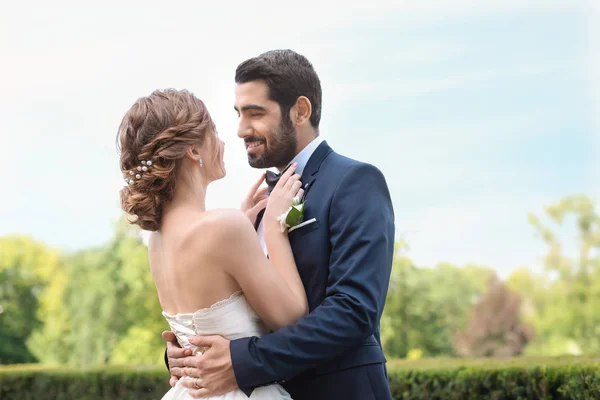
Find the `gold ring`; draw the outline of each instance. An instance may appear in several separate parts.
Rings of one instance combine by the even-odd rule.
[[[198,379],[200,378],[196,378],[194,382],[194,386],[196,389],[200,389],[200,386],[198,384]]]

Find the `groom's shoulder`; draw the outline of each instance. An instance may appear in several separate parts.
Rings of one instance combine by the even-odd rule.
[[[358,160],[341,154],[334,151],[329,158],[331,163],[336,166],[344,168],[351,168],[360,165],[368,164]]]
[[[333,151],[330,156],[325,161],[324,166],[329,172],[339,176],[339,178],[351,175],[375,175],[383,177],[382,171],[376,166],[368,162],[362,161],[337,153]]]

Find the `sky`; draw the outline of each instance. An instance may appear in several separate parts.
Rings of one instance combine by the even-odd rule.
[[[538,268],[546,248],[526,220],[530,211],[542,216],[545,207],[569,195],[586,194],[597,200],[600,194],[600,65],[600,8],[585,0],[484,1],[346,1],[343,8],[328,0],[307,1],[290,5],[268,0],[257,3],[194,2],[106,1],[93,5],[65,1],[10,4],[0,16],[0,49],[2,56],[0,111],[0,177],[3,182],[0,198],[0,235],[25,234],[67,252],[107,243],[121,214],[118,192],[123,183],[114,140],[120,119],[137,98],[166,87],[191,90],[206,103],[225,144],[226,179],[210,184],[207,202],[209,208],[236,207],[260,172],[248,166],[242,140],[236,136],[237,117],[233,108],[235,67],[243,60],[275,48],[290,48],[308,57],[319,74],[323,89],[321,134],[338,153],[376,165],[386,175],[396,214],[397,238],[408,242],[407,256],[423,267],[446,261],[459,265],[473,263],[490,266],[504,276],[519,266]]]

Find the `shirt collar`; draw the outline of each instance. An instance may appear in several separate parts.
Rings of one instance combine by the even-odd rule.
[[[297,154],[294,158],[288,165],[294,163],[292,162],[297,162],[297,167],[295,173],[301,175],[302,175],[304,169],[310,158],[316,149],[324,140],[321,136],[318,136],[314,139]]]

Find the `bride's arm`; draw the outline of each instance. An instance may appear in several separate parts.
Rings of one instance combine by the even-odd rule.
[[[279,223],[275,218],[265,215],[263,221],[264,235],[270,261],[279,271],[289,286],[291,291],[295,295],[299,302],[303,303],[305,307],[303,315],[307,312],[308,308],[307,298],[304,286],[298,272],[294,257],[286,231],[282,234]]]
[[[307,313],[307,302],[302,283],[297,271],[293,257],[286,253],[284,240],[287,240],[283,233],[279,232],[280,238],[276,238],[274,232],[269,232],[271,243],[280,242],[272,247],[275,252],[273,260],[267,259],[262,250],[255,230],[247,217],[241,211],[233,210],[222,214],[211,236],[212,240],[214,262],[224,266],[225,270],[237,281],[250,304],[270,330],[276,330],[284,326],[295,323],[299,318]],[[292,253],[288,243],[288,252]]]
[[[224,215],[221,223],[217,224],[217,230],[221,234],[212,236],[219,251],[215,251],[227,271],[238,283],[252,307],[270,329],[275,330],[295,322],[308,311],[306,294],[297,269],[287,234],[280,231],[277,218],[292,205],[294,197],[303,193],[298,175],[293,175],[297,165],[292,165],[282,176],[270,195],[264,218],[265,238],[269,252],[269,260],[264,254],[253,226],[244,214],[234,210]],[[232,244],[224,248],[223,243]]]
[[[293,202],[295,196],[301,197],[303,193],[299,176],[294,174],[297,165],[294,164],[283,174],[268,199],[267,207],[262,220],[263,226],[264,236],[270,260],[274,266],[278,269],[290,287],[296,297],[308,307],[306,293],[303,284],[299,275],[289,240],[287,232],[281,232],[281,226],[277,218],[289,209]]]

